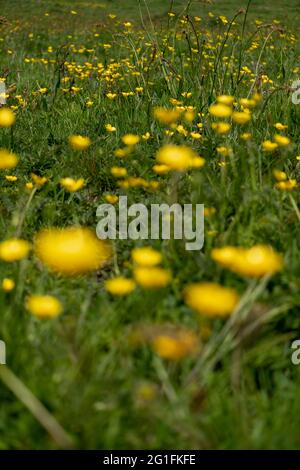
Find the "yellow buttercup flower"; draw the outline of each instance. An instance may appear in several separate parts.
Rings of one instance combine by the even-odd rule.
[[[257,245],[245,251],[243,256],[238,257],[234,267],[235,271],[241,274],[252,277],[260,277],[266,274],[273,274],[281,270],[283,266],[283,261],[282,256],[278,254],[269,246]]]
[[[111,100],[115,99],[117,96],[117,94],[115,93],[108,92],[106,95],[107,98]]]
[[[106,124],[105,127],[106,130],[111,133],[116,132],[116,127],[115,127],[110,124]]]
[[[7,175],[6,174],[5,179],[10,182],[14,182],[17,181],[18,178],[14,175]]]
[[[0,169],[10,169],[15,168],[18,162],[18,157],[13,153],[12,153],[5,149],[0,149]]]
[[[73,178],[67,177],[66,178],[62,178],[60,181],[60,185],[68,191],[71,192],[75,192],[81,189],[85,184],[85,182],[83,178],[77,179],[79,180],[74,180]]]
[[[91,229],[79,227],[53,228],[41,232],[36,236],[35,243],[35,252],[40,261],[46,265],[52,271],[66,275],[75,275],[99,269],[107,262],[111,255],[111,248],[108,242],[104,241],[98,239]]]
[[[169,125],[174,123],[177,122],[180,117],[181,113],[181,111],[177,109],[171,109],[160,107],[156,107],[158,108],[154,108],[153,112],[154,118],[163,124]]]
[[[273,175],[277,181],[286,181],[287,179],[287,174],[285,172],[275,169],[273,171]]]
[[[18,261],[26,257],[30,250],[30,245],[27,241],[20,239],[12,238],[7,240],[0,243],[0,259],[1,259],[7,262],[11,262]]]
[[[137,248],[133,249],[131,254],[133,262],[141,266],[154,266],[160,264],[162,260],[162,256],[160,252],[156,250],[151,247],[139,247],[141,248]]]
[[[32,295],[27,299],[26,303],[26,307],[30,312],[32,314],[37,317],[41,319],[54,318],[62,313],[63,309],[61,302],[55,297],[48,295]]]
[[[127,175],[127,171],[126,168],[122,167],[113,166],[111,169],[111,174],[115,177],[120,178],[118,177],[123,177]]]
[[[105,288],[110,294],[120,296],[127,295],[131,293],[135,288],[135,282],[131,279],[126,278],[121,276],[119,276],[112,279],[107,280],[105,283]]]
[[[226,317],[232,313],[239,301],[239,297],[237,293],[234,289],[221,286],[220,284],[204,282],[202,283],[195,283],[187,286],[184,292],[184,299],[186,304],[191,308],[204,316],[213,317]]]
[[[169,172],[170,170],[170,169],[167,165],[161,164],[157,164],[152,167],[154,168],[152,168],[155,173],[160,174],[164,174]]]
[[[212,128],[219,134],[224,134],[228,133],[231,127],[232,126],[228,123],[224,122],[218,122],[216,123],[212,123]]]
[[[151,138],[151,134],[148,132],[146,132],[146,133],[142,135],[142,139],[145,141],[147,141]]]
[[[16,119],[14,112],[9,108],[5,107],[1,108],[0,109],[0,127],[7,128],[11,127],[15,123]]]
[[[13,290],[15,286],[15,283],[13,279],[8,278],[4,278],[2,282],[2,288],[5,292],[9,292]]]
[[[191,132],[190,135],[192,138],[197,140],[202,138],[202,135],[198,132]]]
[[[140,137],[137,135],[131,134],[127,134],[122,137],[122,139],[123,143],[127,146],[133,146],[137,144],[140,140]]]
[[[281,181],[277,183],[276,183],[275,187],[281,190],[291,191],[292,190],[297,187],[297,181],[294,179],[290,179],[286,181]]]
[[[41,177],[33,173],[30,174],[32,175],[30,175],[32,179],[37,186],[42,186],[47,183],[48,179],[45,177]]]
[[[202,168],[205,164],[205,160],[204,158],[199,156],[196,156],[192,158],[190,166],[192,167],[190,168]]]
[[[263,149],[268,152],[272,152],[278,148],[278,143],[270,141],[271,140],[267,140],[262,143],[262,145]]]
[[[240,136],[241,139],[246,141],[251,139],[252,136],[251,133],[245,132],[246,133],[242,133]]]
[[[280,134],[276,134],[274,137],[275,142],[280,146],[284,147],[290,144],[290,139],[288,137],[279,135]]]
[[[191,109],[187,110],[184,114],[184,118],[187,122],[191,123],[195,118],[195,111]]]
[[[257,103],[254,99],[242,98],[241,97],[240,102],[241,106],[244,108],[251,108],[255,107]]]
[[[277,130],[281,131],[282,130],[287,129],[288,126],[286,125],[284,125],[278,122],[279,123],[275,123],[274,126]]]
[[[195,352],[198,348],[199,342],[196,335],[190,331],[179,331],[172,334],[160,334],[155,337],[152,341],[152,347],[155,353],[161,357],[168,360],[179,360]]]
[[[235,123],[243,125],[244,124],[248,123],[251,119],[251,114],[248,112],[233,112],[232,117],[232,118]]]
[[[242,255],[244,253],[244,249],[239,247],[229,246],[225,246],[221,248],[214,248],[211,253],[211,255],[212,259],[222,266],[231,269],[234,265],[234,263],[238,256]]]
[[[162,288],[168,285],[171,281],[171,273],[167,270],[161,268],[155,267],[140,267],[140,266],[134,269],[134,277],[137,283],[144,288],[149,289],[158,288]]]
[[[221,95],[217,97],[217,102],[222,104],[225,105],[230,106],[232,105],[234,101],[234,97],[229,95]]]
[[[78,151],[85,150],[91,145],[91,141],[89,137],[87,137],[79,135],[73,135],[69,137],[69,143],[71,147],[75,150],[80,150]]]
[[[257,104],[261,102],[262,100],[262,95],[256,92],[252,95],[252,98],[256,103]]]
[[[183,125],[178,125],[177,127],[173,127],[177,130],[177,132],[180,134],[185,136],[186,137],[188,136],[188,132],[184,127]]]
[[[204,216],[207,217],[208,217],[216,213],[216,208],[212,207],[205,207],[204,210]]]
[[[116,195],[110,194],[106,195],[105,194],[105,199],[108,203],[113,204],[117,203],[119,199],[120,198]]]
[[[225,118],[230,117],[232,113],[232,109],[231,107],[224,104],[218,103],[219,104],[214,104],[209,107],[209,113],[214,116],[220,118]]]
[[[262,245],[256,245],[249,249],[238,247],[226,247],[214,249],[211,254],[213,259],[224,267],[226,267],[236,273],[249,277],[261,277],[267,274],[271,275],[281,270],[283,266],[283,261],[282,256],[275,252],[270,246]]]
[[[223,156],[226,157],[232,154],[232,150],[231,147],[221,146],[220,146],[216,148],[217,152]]]
[[[132,147],[126,147],[124,148],[119,148],[114,151],[114,155],[119,158],[122,158],[127,156],[130,155],[131,151],[132,151]]]
[[[172,170],[181,171],[185,170],[193,166],[193,163],[196,163],[196,159],[200,158],[201,166],[203,166],[205,160],[200,157],[195,153],[193,149],[185,146],[169,145],[164,145],[158,152],[156,156],[156,160],[161,164],[165,165]]]

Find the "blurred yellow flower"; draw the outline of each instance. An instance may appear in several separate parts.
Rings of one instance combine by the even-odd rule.
[[[218,103],[220,104],[214,104],[209,107],[209,113],[214,116],[220,118],[225,118],[230,117],[232,113],[232,109],[231,107],[224,104]]]
[[[204,216],[207,217],[208,217],[216,213],[216,209],[213,207],[205,207],[204,210]]]
[[[107,262],[111,255],[111,248],[108,242],[104,241],[98,239],[92,230],[83,227],[68,227],[66,228],[53,228],[41,231],[35,238],[35,252],[40,261],[46,265],[52,271],[66,275],[75,275],[99,269]]]
[[[152,135],[148,132],[146,132],[146,133],[142,135],[142,139],[145,141],[149,140],[151,136]]]
[[[285,125],[284,125],[278,122],[279,123],[275,123],[274,126],[276,129],[280,131],[285,129],[289,126]]]
[[[48,179],[45,177],[41,177],[33,173],[30,174],[32,175],[30,175],[35,184],[39,186],[42,186],[47,183]]]
[[[9,292],[13,290],[15,286],[15,283],[13,279],[8,278],[4,278],[2,282],[2,288],[5,292]]]
[[[152,341],[152,347],[155,353],[161,357],[168,360],[179,360],[193,353],[197,350],[199,346],[199,342],[196,335],[190,331],[179,331],[172,334],[161,334],[156,336]]]
[[[187,286],[184,291],[184,299],[186,304],[191,308],[199,313],[209,317],[226,317],[232,313],[239,301],[239,297],[237,293],[234,289],[225,287],[215,283],[204,282],[202,283],[195,283]]]
[[[154,168],[152,168],[155,173],[160,174],[164,174],[169,172],[170,170],[170,169],[167,165],[161,164],[157,164],[152,167]]]
[[[7,240],[0,243],[0,259],[1,259],[7,262],[12,262],[20,260],[26,257],[30,250],[30,245],[27,241],[20,239],[12,238]]]
[[[222,266],[228,268],[232,268],[234,264],[234,263],[238,256],[243,255],[244,251],[244,249],[239,247],[229,246],[225,246],[220,248],[215,248],[211,251],[211,255],[212,259]]]
[[[240,136],[241,139],[246,141],[251,139],[252,136],[251,133],[245,132],[246,133],[242,133]]]
[[[257,103],[254,99],[242,98],[241,97],[240,102],[241,106],[244,108],[251,108],[255,107]]]
[[[83,178],[79,178],[78,180],[74,180],[73,178],[67,177],[66,178],[62,178],[60,181],[60,185],[65,189],[70,192],[75,192],[81,189],[85,184],[85,182]]]
[[[157,153],[156,158],[157,162],[161,164],[166,165],[172,170],[182,171],[189,168],[193,166],[193,163],[196,163],[195,159],[201,159],[196,161],[200,164],[197,166],[204,166],[205,161],[202,157],[198,157],[194,150],[190,148],[185,146],[169,145],[164,145]]]
[[[191,132],[190,135],[193,139],[197,139],[195,140],[201,139],[202,135],[200,133],[196,132]]]
[[[273,142],[269,140],[267,140],[262,143],[262,145],[263,149],[268,152],[271,152],[277,149],[278,147],[278,143]]]
[[[17,181],[18,178],[16,176],[12,175],[7,175],[6,174],[5,179],[10,182],[14,182]]]
[[[136,390],[135,395],[138,402],[143,402],[147,403],[148,402],[153,401],[156,396],[157,392],[157,389],[155,385],[150,383],[143,383],[139,384]]]
[[[155,267],[139,267],[134,268],[134,277],[137,283],[141,286],[147,289],[158,288],[162,288],[168,285],[171,281],[171,273],[167,270],[161,268]]]
[[[2,107],[4,108],[0,108],[0,127],[7,128],[11,127],[15,123],[16,119],[15,115],[12,110],[6,107]]]
[[[214,260],[223,266],[239,274],[249,277],[261,277],[267,274],[273,274],[279,271],[283,268],[283,261],[282,256],[275,252],[270,246],[264,245],[256,245],[249,249],[238,247],[233,247],[227,246],[220,248],[213,249],[211,255]]]
[[[91,141],[89,137],[87,137],[79,135],[73,135],[69,137],[69,143],[71,147],[75,150],[85,150],[91,145]]]
[[[232,105],[234,101],[234,97],[229,95],[221,95],[217,97],[217,102],[222,104],[225,105],[230,106]]]
[[[276,180],[279,181],[283,181],[287,180],[287,176],[286,173],[280,170],[274,169],[273,171],[273,175]]]
[[[196,156],[192,158],[190,165],[191,168],[202,168],[205,164],[205,160],[204,158],[199,156]]]
[[[127,134],[122,137],[122,139],[123,143],[127,146],[133,146],[137,144],[140,140],[140,137],[137,135],[131,134]]]
[[[111,174],[115,177],[123,177],[127,175],[127,171],[126,168],[122,167],[113,166],[111,169]]]
[[[130,294],[135,288],[135,282],[131,279],[130,279],[120,276],[110,279],[105,282],[105,288],[110,294],[115,295],[121,296]]]
[[[12,153],[5,149],[0,149],[0,169],[10,169],[15,168],[18,162],[18,157],[13,153]]]
[[[111,100],[115,99],[117,96],[117,94],[115,93],[108,92],[106,95],[107,98]]]
[[[187,110],[184,114],[184,118],[187,122],[191,123],[195,118],[195,111],[191,109]]]
[[[257,92],[255,92],[252,97],[252,98],[256,103],[257,104],[261,102],[262,100],[262,95]]]
[[[32,295],[27,299],[26,303],[26,307],[30,312],[32,314],[37,317],[41,319],[52,318],[56,317],[62,313],[63,309],[61,302],[55,297],[48,295]]]
[[[248,123],[251,119],[251,114],[248,112],[233,112],[232,117],[232,118],[235,123],[243,125],[244,124]]]
[[[153,112],[154,118],[158,121],[163,124],[169,125],[176,122],[179,118],[181,114],[181,111],[177,109],[171,109],[160,107],[156,107],[158,108],[154,108]]]
[[[232,154],[232,150],[231,147],[221,146],[220,146],[216,148],[217,152],[221,154],[222,156],[226,157]]]
[[[212,123],[212,129],[214,130],[219,134],[224,134],[228,133],[231,127],[232,126],[228,123],[224,122],[218,122],[216,123]]]
[[[274,139],[275,141],[278,145],[283,147],[289,145],[290,143],[290,139],[288,137],[279,135],[280,134],[275,134]]]
[[[123,148],[119,148],[114,151],[114,155],[119,158],[122,158],[127,156],[130,155],[132,148],[130,147],[127,147]]]
[[[111,194],[107,194],[106,196],[105,194],[105,199],[108,203],[113,204],[117,203],[119,199],[120,198],[116,195]]]
[[[162,259],[162,256],[160,252],[156,250],[151,247],[145,247],[135,248],[133,249],[131,254],[133,262],[141,266],[155,266],[161,263]]]
[[[281,181],[277,183],[276,183],[275,187],[281,190],[283,190],[290,191],[297,187],[297,181],[294,179],[290,179],[286,181]]]
[[[105,127],[106,131],[111,133],[116,132],[116,127],[115,127],[108,123],[108,124],[105,125]]]

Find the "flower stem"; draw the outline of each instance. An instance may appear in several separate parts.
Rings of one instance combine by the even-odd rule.
[[[7,366],[3,365],[0,368],[0,378],[3,382],[11,391],[25,406],[47,431],[59,447],[65,449],[70,449],[74,447],[73,443],[70,437],[54,417],[25,385]]]

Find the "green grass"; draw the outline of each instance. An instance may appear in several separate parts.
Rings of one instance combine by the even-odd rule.
[[[17,122],[12,131],[0,128],[0,147],[9,148],[21,157],[18,166],[1,174],[0,240],[13,237],[31,192],[24,188],[32,172],[48,178],[48,183],[38,189],[26,211],[21,236],[30,242],[43,227],[77,225],[96,227],[96,209],[106,194],[126,194],[130,202],[164,202],[169,201],[172,176],[157,176],[152,170],[157,150],[166,142],[165,127],[153,120],[152,107],[170,105],[170,97],[195,107],[198,115],[193,124],[183,123],[187,131],[197,131],[196,122],[203,122],[202,138],[198,140],[175,132],[169,142],[191,146],[207,160],[204,169],[188,171],[181,176],[177,189],[179,203],[201,203],[216,209],[216,213],[206,219],[205,245],[201,253],[186,252],[182,241],[116,241],[113,262],[96,273],[71,279],[51,273],[33,255],[17,263],[0,262],[0,279],[11,276],[17,284],[11,293],[0,292],[0,336],[7,344],[7,366],[34,394],[71,437],[75,447],[85,449],[191,448],[208,449],[299,449],[300,368],[291,364],[291,341],[299,336],[300,273],[299,256],[300,224],[294,207],[300,204],[299,187],[290,193],[274,188],[273,168],[285,171],[289,178],[299,181],[300,163],[295,157],[300,154],[299,136],[300,108],[291,103],[290,85],[300,74],[298,21],[300,10],[297,0],[273,1],[271,6],[258,1],[252,2],[242,38],[243,12],[238,16],[224,45],[229,23],[223,25],[216,15],[226,15],[229,22],[247,1],[193,2],[189,11],[193,24],[180,24],[182,17],[168,18],[169,3],[159,0],[147,0],[151,20],[144,2],[132,1],[13,1],[0,1],[0,14],[9,21],[0,27],[0,73],[11,90],[7,104],[16,108]],[[210,257],[212,248],[228,245],[249,247],[260,243],[271,245],[284,256],[285,268],[267,281],[253,281],[261,290],[246,303],[243,319],[233,326],[238,345],[228,335],[227,342],[218,344],[219,333],[226,327],[226,320],[201,318],[184,303],[182,293],[188,283],[200,281],[211,281],[235,288],[242,297],[253,282],[219,267]],[[38,420],[16,395],[19,389],[1,374],[0,449],[52,449],[65,446],[58,437],[56,442]],[[167,288],[150,291],[138,288],[128,297],[114,298],[104,290],[104,281],[120,272],[132,276],[131,249],[149,243],[162,252],[164,266],[172,271],[173,281]],[[252,122],[244,127],[234,125],[228,136],[219,136],[212,130],[208,107],[221,94],[233,95],[238,99],[248,96],[253,78],[258,80],[256,88],[262,95],[262,101],[253,111]],[[185,328],[194,332],[204,348],[218,346],[211,363],[205,362],[198,368],[202,350],[177,362],[164,360],[154,353],[148,340],[155,332],[168,331],[170,327]],[[35,292],[57,296],[64,305],[64,312],[58,319],[41,321],[29,314],[25,307],[26,298]],[[120,189],[110,171],[113,165],[123,165],[131,176],[143,176],[149,183],[159,181],[161,185],[157,191],[139,188]],[[291,145],[270,154],[262,151],[261,142],[273,137],[275,122],[286,123]],[[121,137],[128,132],[141,135],[150,132],[151,139],[140,142],[130,157],[120,160],[113,153],[121,144]],[[73,134],[88,135],[93,143],[87,151],[77,153],[68,146],[68,137]],[[69,177],[86,179],[86,187],[72,195],[60,187],[60,178]],[[220,145],[231,146],[233,153],[225,167],[218,165],[225,159],[216,152]],[[116,70],[120,75],[106,80],[111,60],[123,64]],[[140,388],[146,384],[153,394],[150,400],[143,399]],[[187,2],[175,0],[173,11],[180,14]],[[145,91],[126,97],[119,95],[142,86]],[[238,136],[245,131],[251,132],[253,138],[246,143]],[[251,70],[237,80],[239,65]],[[6,174],[16,175],[18,179],[14,184],[3,179]],[[105,128],[108,122],[118,129],[110,135]],[[118,93],[115,101],[106,97],[108,91]],[[137,331],[143,332],[146,340],[139,344]],[[131,21],[134,28],[128,33],[124,21]],[[81,89],[75,93],[68,92],[69,84]],[[118,13],[117,21],[107,18],[108,13]],[[203,54],[192,53],[198,42]],[[183,92],[193,92],[190,99],[182,98]],[[257,29],[255,18],[267,25]],[[42,86],[49,90],[44,95],[37,92]],[[264,42],[274,24],[274,30],[264,47]],[[71,80],[65,84],[60,80],[67,75]],[[208,327],[212,331],[208,339],[204,333]],[[199,24],[194,20],[195,14],[203,19]],[[224,57],[234,57],[230,66]],[[197,374],[188,380],[196,365]],[[93,101],[93,106],[86,107],[87,100]],[[104,72],[97,73],[101,62]],[[263,75],[272,81],[263,83]]]

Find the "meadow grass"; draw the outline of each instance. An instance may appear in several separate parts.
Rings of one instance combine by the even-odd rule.
[[[5,79],[8,94],[7,103],[16,113],[16,124],[8,129],[0,128],[0,146],[19,155],[17,168],[1,171],[0,240],[18,236],[31,242],[44,227],[79,225],[96,228],[96,206],[107,201],[105,196],[127,194],[129,202],[158,203],[171,201],[176,183],[176,200],[182,203],[205,203],[205,246],[199,253],[185,251],[183,241],[115,241],[113,259],[101,269],[84,276],[66,277],[50,272],[34,253],[15,263],[0,262],[0,279],[14,279],[14,290],[0,289],[0,340],[6,341],[7,366],[0,366],[0,449],[54,449],[65,446],[86,449],[190,448],[205,449],[297,449],[300,445],[298,418],[300,410],[300,368],[291,364],[291,342],[299,336],[300,275],[299,252],[300,229],[299,210],[299,137],[300,107],[291,102],[291,83],[299,78],[299,6],[297,0],[268,4],[257,1],[198,2],[149,0],[145,1],[22,1],[0,2],[0,77]],[[163,255],[163,266],[172,272],[172,283],[161,289],[136,288],[129,296],[112,296],[105,288],[105,281],[117,275],[133,276],[132,248],[151,245]],[[219,266],[211,257],[213,248],[231,246],[248,248],[259,244],[271,246],[285,258],[281,272],[251,279]],[[183,290],[192,282],[212,282],[235,289],[243,300],[233,318],[208,318],[191,310],[184,300]],[[157,150],[170,143],[191,147],[206,160],[205,167],[160,175],[153,171]],[[219,120],[208,111],[219,95],[233,96],[236,109],[242,109],[239,99],[252,98],[255,92],[259,98],[249,106],[252,120],[244,125],[233,123],[227,134],[217,133],[212,124]],[[181,330],[196,337],[197,348],[178,360],[168,360],[153,347],[155,337],[175,337],[176,354],[181,345],[178,335]],[[54,319],[40,320],[26,310],[26,299],[33,294],[53,294],[63,305],[63,314]],[[195,115],[171,127],[157,121],[152,114],[157,106],[191,112]],[[116,149],[123,148],[122,136],[129,133],[140,136],[140,141],[124,159],[115,156]],[[89,136],[92,146],[81,152],[73,150],[68,141],[70,135]],[[85,187],[71,194],[59,182],[66,177],[85,179]],[[270,153],[261,144],[277,134],[290,138],[287,145],[281,143]],[[129,176],[144,180],[116,179],[111,173],[112,166],[125,167]],[[31,173],[47,178],[47,183],[40,185],[31,180]],[[10,181],[5,176],[17,176],[17,181]],[[285,172],[280,177],[273,170]],[[275,127],[276,122],[288,128]],[[110,133],[108,124],[116,129]]]

